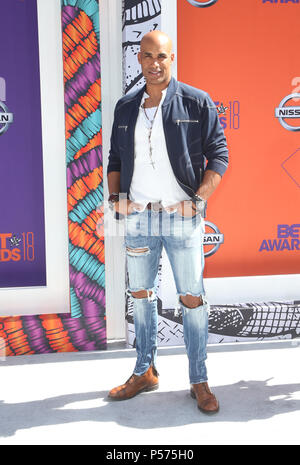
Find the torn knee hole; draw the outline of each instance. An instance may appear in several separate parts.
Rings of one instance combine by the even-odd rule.
[[[189,294],[183,295],[185,296],[180,295],[179,300],[185,307],[190,308],[196,308],[203,305],[203,300],[201,295],[199,296],[193,296]]]
[[[135,298],[144,298],[150,296],[152,293],[152,291],[142,290],[141,291],[131,292],[131,295]]]
[[[149,302],[155,300],[155,293],[151,290],[144,289],[146,290],[134,291],[128,291],[128,294],[132,296],[133,298],[140,299],[147,298]]]
[[[144,255],[146,255],[151,252],[150,251],[149,247],[144,247],[136,248],[126,247],[126,251],[128,255],[135,256]]]

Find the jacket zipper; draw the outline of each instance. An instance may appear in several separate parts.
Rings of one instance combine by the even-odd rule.
[[[180,123],[197,123],[200,121],[198,120],[182,120],[178,119],[174,122],[177,124],[178,127]]]
[[[191,187],[184,184],[183,182],[179,181],[174,172],[174,169],[173,171],[174,175],[178,183],[183,186],[187,188],[192,192],[192,196],[190,197],[193,197],[195,193]],[[202,181],[202,170],[200,167],[200,184]]]
[[[163,123],[163,128],[166,142],[168,154],[172,169],[174,175],[179,185],[181,185],[185,187],[191,191],[192,193],[191,197],[193,197],[195,193],[191,187],[186,185],[180,181],[177,177],[174,172],[170,158],[168,147],[168,139],[165,128],[164,124]],[[176,120],[177,125],[179,125],[180,122],[200,122],[197,120]],[[202,181],[202,168],[200,168],[200,185]]]

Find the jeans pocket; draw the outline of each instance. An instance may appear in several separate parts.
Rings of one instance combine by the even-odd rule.
[[[138,210],[135,210],[133,211],[127,215],[126,214],[126,218],[130,218],[139,214],[142,213],[142,212]]]
[[[138,214],[140,212],[134,211],[129,214],[125,216],[128,218],[129,218]]]
[[[190,216],[184,216],[179,213],[178,213],[177,209],[175,212],[175,216],[183,221],[187,220],[191,220],[195,218],[199,215],[200,217],[200,214],[198,213],[194,214],[196,215]]]

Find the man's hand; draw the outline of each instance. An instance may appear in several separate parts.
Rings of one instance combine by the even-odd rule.
[[[206,201],[215,190],[219,184],[222,178],[219,174],[211,170],[206,170],[204,176],[203,180],[199,188],[196,193],[198,195]],[[175,210],[181,215],[185,217],[191,217],[199,214],[194,205],[192,201],[186,200],[170,206],[165,209],[170,212],[170,213]]]
[[[131,201],[127,199],[120,199],[119,201],[114,203],[114,208],[115,212],[119,213],[126,216],[137,210],[141,210],[143,207],[142,205]]]
[[[186,200],[170,206],[165,209],[170,213],[172,213],[175,209],[181,216],[186,217],[190,217],[194,216],[200,213],[196,210],[195,206],[191,200]]]

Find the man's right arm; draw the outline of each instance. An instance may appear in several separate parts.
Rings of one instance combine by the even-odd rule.
[[[114,113],[114,118],[111,135],[110,142],[110,149],[109,153],[107,171],[108,181],[109,193],[115,192],[119,192],[120,188],[120,180],[121,162],[118,147],[117,119],[117,104]],[[110,183],[114,185],[116,181],[117,173],[119,174],[119,185],[113,187],[117,187],[117,190],[110,190]],[[112,177],[113,181],[110,181],[110,173],[114,174]]]
[[[107,170],[107,175],[109,195],[113,193],[120,194],[121,162],[118,149],[117,138],[117,120],[116,116],[117,110],[116,106],[114,117],[114,121],[112,129],[110,150],[109,155]],[[126,215],[132,212],[135,204],[126,198],[124,198],[118,202],[114,203],[114,210],[122,215]]]
[[[121,198],[119,201],[114,203],[114,208],[115,212],[120,214],[123,215],[127,215],[133,212],[135,208],[139,208],[139,205],[133,202],[126,198]],[[116,172],[112,171],[108,173],[108,184],[109,194],[116,193],[120,193],[120,172]]]
[[[120,171],[110,171],[107,176],[108,182],[108,186],[109,194],[115,193],[119,193],[120,191]]]

